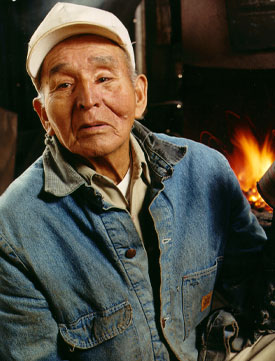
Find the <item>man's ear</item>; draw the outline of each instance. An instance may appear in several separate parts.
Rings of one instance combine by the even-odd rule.
[[[147,103],[147,79],[145,75],[141,74],[137,76],[135,83],[136,104],[135,114],[135,118],[137,119],[141,118],[145,110]]]
[[[43,126],[48,135],[55,135],[54,130],[53,130],[49,120],[44,106],[42,102],[40,97],[37,97],[33,99],[33,105],[34,109],[38,115]]]

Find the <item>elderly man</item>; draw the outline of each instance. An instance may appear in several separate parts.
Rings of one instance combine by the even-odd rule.
[[[224,291],[233,308],[247,321],[245,310],[253,310],[256,319],[261,306],[252,308],[251,297],[244,292],[239,300],[240,290],[248,290],[249,276],[257,272],[266,242],[266,235],[250,211],[232,171],[221,154],[200,144],[187,140],[153,133],[134,120],[141,117],[146,107],[147,82],[144,75],[136,75],[133,50],[127,31],[115,16],[102,10],[71,4],[57,3],[36,30],[30,42],[27,60],[27,70],[39,94],[33,103],[46,132],[46,147],[42,157],[14,182],[0,199],[0,332],[1,336],[0,359],[21,361],[52,360],[112,361],[195,360],[197,356],[195,328],[210,314],[214,287]],[[201,340],[200,359],[216,360],[239,347],[227,347],[237,340],[238,323],[231,313],[219,312],[208,319],[196,339]],[[216,319],[223,320],[217,349],[209,348],[208,341]],[[249,329],[251,337],[259,330],[259,322]]]

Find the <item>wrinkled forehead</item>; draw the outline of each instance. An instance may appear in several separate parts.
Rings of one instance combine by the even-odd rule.
[[[100,54],[101,49],[101,55],[93,56],[92,54],[89,58],[90,62],[96,61],[99,63],[107,65],[112,63],[113,66],[119,66],[120,61],[118,59],[122,60],[126,66],[130,60],[128,55],[125,50],[121,48],[118,44],[108,39],[101,36],[88,34],[79,35],[73,36],[64,40],[53,47],[46,56],[43,61],[39,74],[39,80],[41,80],[42,74],[45,74],[45,71],[52,72],[52,67],[58,67],[59,63],[64,64],[63,58],[66,53],[66,59],[68,59],[75,54],[81,55],[84,47],[90,47],[91,50],[98,49]]]

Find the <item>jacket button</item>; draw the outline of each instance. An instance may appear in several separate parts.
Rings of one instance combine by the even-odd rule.
[[[125,254],[126,257],[130,259],[131,258],[135,257],[136,254],[136,250],[132,248],[131,248],[127,250]]]
[[[164,329],[166,325],[166,321],[169,320],[169,317],[165,317],[161,319],[162,326]]]

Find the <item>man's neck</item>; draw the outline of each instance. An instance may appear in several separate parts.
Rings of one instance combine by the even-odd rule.
[[[94,169],[98,173],[109,178],[109,179],[113,180],[115,184],[119,184],[125,176],[130,166],[131,159],[130,154],[130,146],[128,143],[128,147],[126,147],[118,154],[111,154],[103,157],[93,158],[88,160],[89,162],[87,165]]]

